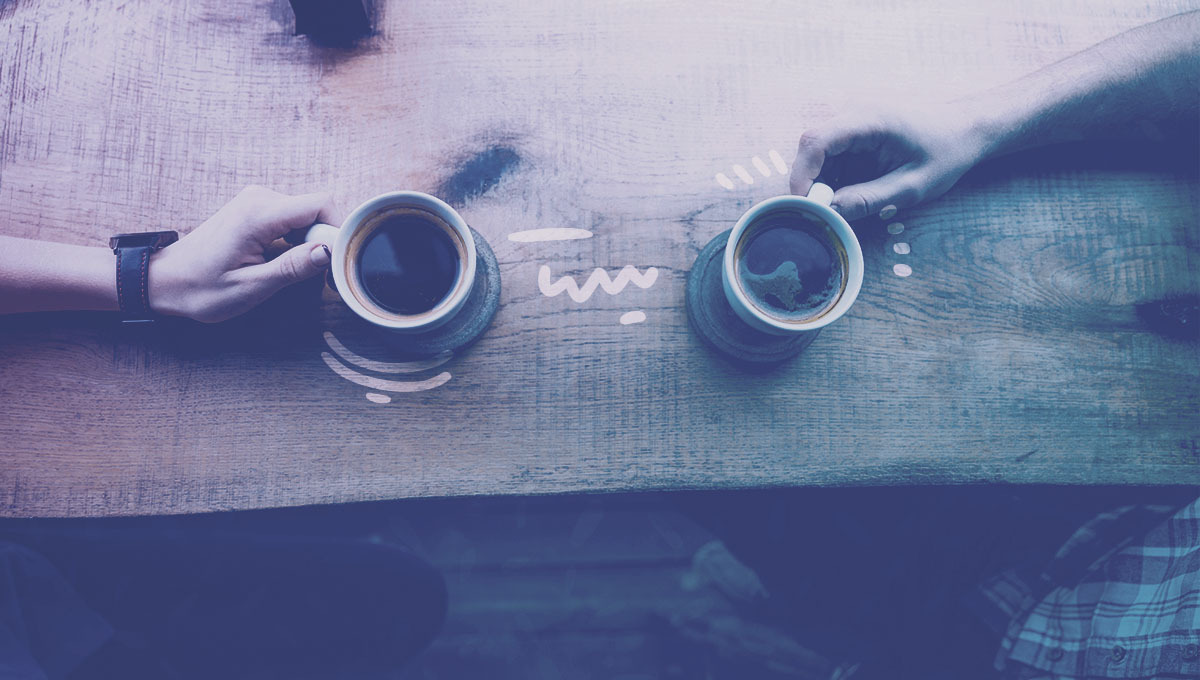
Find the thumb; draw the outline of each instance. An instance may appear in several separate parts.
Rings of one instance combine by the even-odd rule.
[[[331,257],[327,245],[316,243],[305,243],[293,247],[271,261],[247,268],[253,273],[252,279],[260,289],[261,295],[269,296],[288,285],[304,280],[323,272],[330,263]]]
[[[893,206],[898,209],[907,208],[919,202],[924,190],[919,177],[914,171],[897,170],[871,181],[843,187],[836,191],[830,206],[848,221],[861,219],[870,215],[877,215],[885,206]]]

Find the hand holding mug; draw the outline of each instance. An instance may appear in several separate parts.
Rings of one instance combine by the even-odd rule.
[[[463,307],[474,288],[478,256],[474,236],[465,222],[453,208],[436,197],[413,191],[396,191],[372,198],[356,208],[339,228],[319,223],[307,230],[306,241],[325,245],[332,254],[332,272],[335,286],[347,306],[362,318],[381,327],[400,332],[415,333],[429,331],[445,324]]]
[[[204,322],[220,322],[244,313],[288,285],[322,273],[330,263],[330,252],[319,243],[307,243],[295,246],[273,259],[266,260],[270,243],[297,229],[304,229],[316,222],[339,222],[339,217],[328,193],[317,193],[289,196],[256,185],[246,188],[197,228],[151,257],[148,274],[149,302],[155,313],[187,317]]]
[[[791,175],[791,193],[804,196],[816,180],[839,187],[832,198],[831,207],[845,219],[851,221],[878,214],[886,205],[904,209],[944,194],[971,168],[986,156],[986,138],[972,105],[965,101],[921,108],[894,108],[881,113],[853,112],[833,118],[805,131],[801,136]]]
[[[828,206],[834,192],[828,185],[813,182],[805,196],[791,195],[770,198],[750,208],[730,230],[718,234],[701,249],[686,279],[685,302],[690,325],[701,341],[743,368],[757,370],[772,367],[801,353],[825,326],[837,320],[850,309],[862,287],[864,268],[861,247],[848,222]]]
[[[835,192],[823,183],[812,183],[807,196],[780,196],[760,202],[745,213],[730,232],[723,252],[722,283],[726,299],[733,311],[750,327],[771,335],[792,337],[820,329],[838,319],[848,311],[857,297],[863,282],[864,264],[860,243],[846,220],[828,206]]]

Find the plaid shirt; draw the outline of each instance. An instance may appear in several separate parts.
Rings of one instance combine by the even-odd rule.
[[[983,586],[981,593],[994,612],[1009,622],[995,666],[1009,678],[1022,680],[1060,678],[1200,678],[1200,498],[1180,509],[1163,506],[1126,506],[1099,516],[1075,533],[1033,583],[1014,569],[1004,573]]]

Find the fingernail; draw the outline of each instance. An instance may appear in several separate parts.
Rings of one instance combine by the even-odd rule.
[[[311,262],[318,267],[325,267],[331,262],[331,253],[327,245],[321,244],[319,248],[316,248],[311,251],[310,256]]]

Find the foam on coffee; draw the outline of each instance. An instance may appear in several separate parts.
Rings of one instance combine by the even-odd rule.
[[[351,293],[365,308],[384,318],[410,320],[432,315],[463,286],[468,285],[462,273],[467,256],[466,247],[457,231],[434,213],[418,208],[405,206],[385,209],[366,218],[347,246],[345,268]]]
[[[804,323],[819,318],[835,306],[846,286],[848,275],[848,257],[838,238],[823,219],[800,210],[778,210],[760,216],[741,236],[735,248],[736,283],[749,301],[765,315],[787,323]]]

